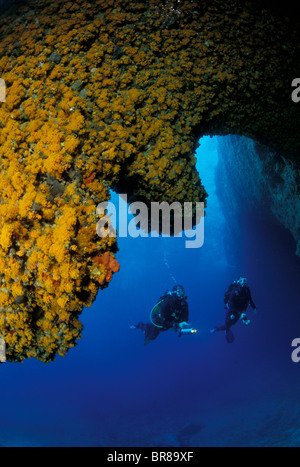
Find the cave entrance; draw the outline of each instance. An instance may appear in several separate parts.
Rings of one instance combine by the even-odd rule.
[[[260,335],[262,328],[256,327],[257,336],[254,331],[255,326],[250,330],[243,330],[245,339],[256,343],[259,337],[259,345],[265,348],[267,340],[282,352],[278,358],[288,351],[295,327],[300,325],[300,313],[298,293],[300,278],[300,258],[295,254],[297,247],[294,237],[282,223],[277,209],[279,203],[275,205],[280,194],[287,199],[287,193],[280,192],[289,189],[284,180],[284,172],[281,180],[278,173],[271,174],[270,167],[265,168],[261,163],[261,159],[252,153],[257,143],[244,137],[230,136],[204,137],[199,141],[200,145],[196,153],[198,170],[202,181],[209,195],[205,223],[205,244],[198,259],[206,264],[200,267],[203,274],[211,278],[211,283],[206,285],[210,291],[217,289],[221,294],[218,281],[225,286],[241,276],[247,277],[252,288],[254,299],[262,313],[259,319],[262,326],[268,331],[264,336]],[[270,199],[270,193],[274,193],[275,202]],[[286,210],[293,208],[292,199]],[[288,169],[283,161],[283,171]],[[268,192],[268,183],[272,184]],[[211,314],[215,314],[215,306]]]
[[[252,416],[258,400],[271,401],[276,387],[281,398],[287,387],[291,394],[294,383],[296,399],[299,382],[299,367],[291,361],[292,345],[300,325],[299,294],[300,269],[291,235],[271,217],[255,217],[259,207],[250,215],[238,194],[232,201],[241,206],[245,218],[236,221],[239,235],[234,237],[232,221],[227,218],[232,210],[222,197],[222,190],[234,188],[234,180],[221,181],[219,147],[225,137],[201,138],[197,155],[197,168],[205,187],[209,194],[205,224],[205,240],[202,249],[185,249],[184,238],[118,237],[120,270],[108,288],[99,294],[94,305],[100,313],[88,313],[83,316],[86,332],[94,336],[95,344],[88,357],[94,359],[96,369],[104,354],[109,356],[106,366],[102,367],[101,379],[105,378],[119,388],[121,380],[125,388],[121,398],[126,410],[138,412],[144,420],[148,413],[150,401],[156,401],[152,411],[159,421],[164,413],[186,421],[187,412],[200,421],[206,411],[208,420],[213,417],[219,421],[221,407],[225,426],[232,421],[232,412],[240,405],[245,414],[245,420]],[[180,339],[172,332],[164,333],[148,346],[143,347],[143,336],[129,328],[131,324],[149,321],[150,311],[163,293],[173,287],[174,283],[183,284],[188,297],[191,325],[199,330],[198,334]],[[209,331],[213,326],[224,324],[224,289],[235,279],[241,276],[247,277],[259,314],[255,316],[249,311],[250,327],[237,323],[234,330],[236,341],[231,347],[227,344],[222,333],[211,335]],[[114,407],[120,400],[119,390],[115,395],[109,390],[108,406]],[[256,420],[263,418],[266,410],[256,415]],[[226,229],[234,240],[229,243]],[[165,394],[173,395],[166,399]]]
[[[254,207],[251,199],[246,204],[247,194],[246,187],[251,187],[251,172],[256,173],[250,162],[250,155],[245,154],[245,166],[249,167],[247,172],[248,182],[245,177],[237,182],[233,168],[238,165],[235,151],[229,148],[234,136],[206,136],[199,141],[200,145],[196,153],[197,161],[197,169],[208,194],[204,231],[204,245],[198,249],[186,249],[185,238],[142,237],[134,238],[130,236],[118,238],[119,251],[118,259],[122,266],[109,288],[112,294],[124,294],[128,287],[133,288],[147,309],[155,304],[159,294],[173,287],[175,283],[185,285],[192,306],[196,311],[200,305],[201,313],[194,313],[193,325],[202,329],[208,329],[223,319],[223,302],[224,290],[232,281],[242,276],[248,278],[259,308],[266,310],[272,309],[272,317],[262,313],[265,329],[275,328],[282,321],[282,309],[288,308],[294,314],[299,309],[298,300],[298,291],[300,279],[299,260],[295,254],[295,242],[291,235],[267,209],[255,199]],[[146,312],[141,317],[140,310],[135,305],[136,297],[132,297],[131,309],[132,313],[131,322],[137,322],[142,319],[147,319]],[[272,336],[277,334],[280,326],[267,336],[274,344]],[[253,331],[246,329],[245,339],[251,338]],[[146,293],[148,297],[140,296],[138,291]],[[283,329],[290,329],[288,322]]]

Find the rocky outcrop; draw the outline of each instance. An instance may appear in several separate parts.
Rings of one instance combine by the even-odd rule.
[[[230,135],[224,138],[220,138],[218,143],[219,161],[216,176],[219,194],[226,218],[234,234],[238,234],[240,230],[240,218],[246,212],[254,212],[257,217],[271,212],[279,222],[290,231],[296,241],[296,252],[300,257],[300,173],[298,164],[287,159],[282,155],[275,153],[266,147],[248,138]]]

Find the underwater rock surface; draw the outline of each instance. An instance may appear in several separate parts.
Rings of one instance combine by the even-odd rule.
[[[286,228],[290,231],[296,243],[296,252],[300,257],[300,177],[299,164],[286,159],[285,157],[250,139],[243,137],[231,135],[218,140],[218,147],[219,161],[216,174],[218,189],[228,224],[235,235],[239,235],[241,216],[246,212],[251,212],[261,216],[270,213]]]
[[[83,308],[91,305],[99,289],[106,287],[119,267],[115,257],[117,246],[115,239],[100,239],[96,234],[96,205],[109,199],[109,188],[128,194],[128,201],[204,202],[207,195],[195,167],[196,161],[194,154],[200,137],[205,134],[240,134],[252,138],[295,160],[300,150],[298,107],[291,100],[291,81],[300,59],[300,27],[291,20],[250,2],[220,1],[158,1],[107,0],[62,2],[50,0],[28,0],[24,6],[16,1],[16,7],[6,10],[0,18],[0,76],[7,85],[7,100],[0,105],[0,263],[1,278],[0,299],[0,335],[6,340],[8,360],[19,361],[32,356],[46,362],[53,360],[56,354],[64,355],[80,336],[81,326],[78,317]]]

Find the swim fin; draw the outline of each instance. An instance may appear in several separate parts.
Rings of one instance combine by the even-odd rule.
[[[226,331],[226,333],[225,337],[228,344],[232,344],[234,341],[235,340],[234,335],[231,330],[227,330],[229,331]]]

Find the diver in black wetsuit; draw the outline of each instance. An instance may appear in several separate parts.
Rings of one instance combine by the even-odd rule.
[[[257,310],[252,298],[251,294],[250,289],[245,278],[240,278],[239,280],[232,282],[225,292],[224,301],[226,311],[225,326],[216,327],[211,330],[211,333],[222,331],[226,331],[226,339],[228,343],[234,343],[234,336],[230,328],[237,323],[241,319],[245,325],[249,325],[251,321],[247,318],[246,311],[249,304],[256,314]]]
[[[160,298],[158,302],[152,310],[150,314],[150,323],[139,322],[137,325],[131,326],[132,329],[140,329],[145,335],[144,345],[146,345],[157,338],[160,332],[172,329],[176,332],[179,331],[179,338],[184,333],[196,333],[196,330],[191,328],[188,323],[189,313],[187,299],[184,288],[179,285],[174,287],[172,291],[168,291]]]

